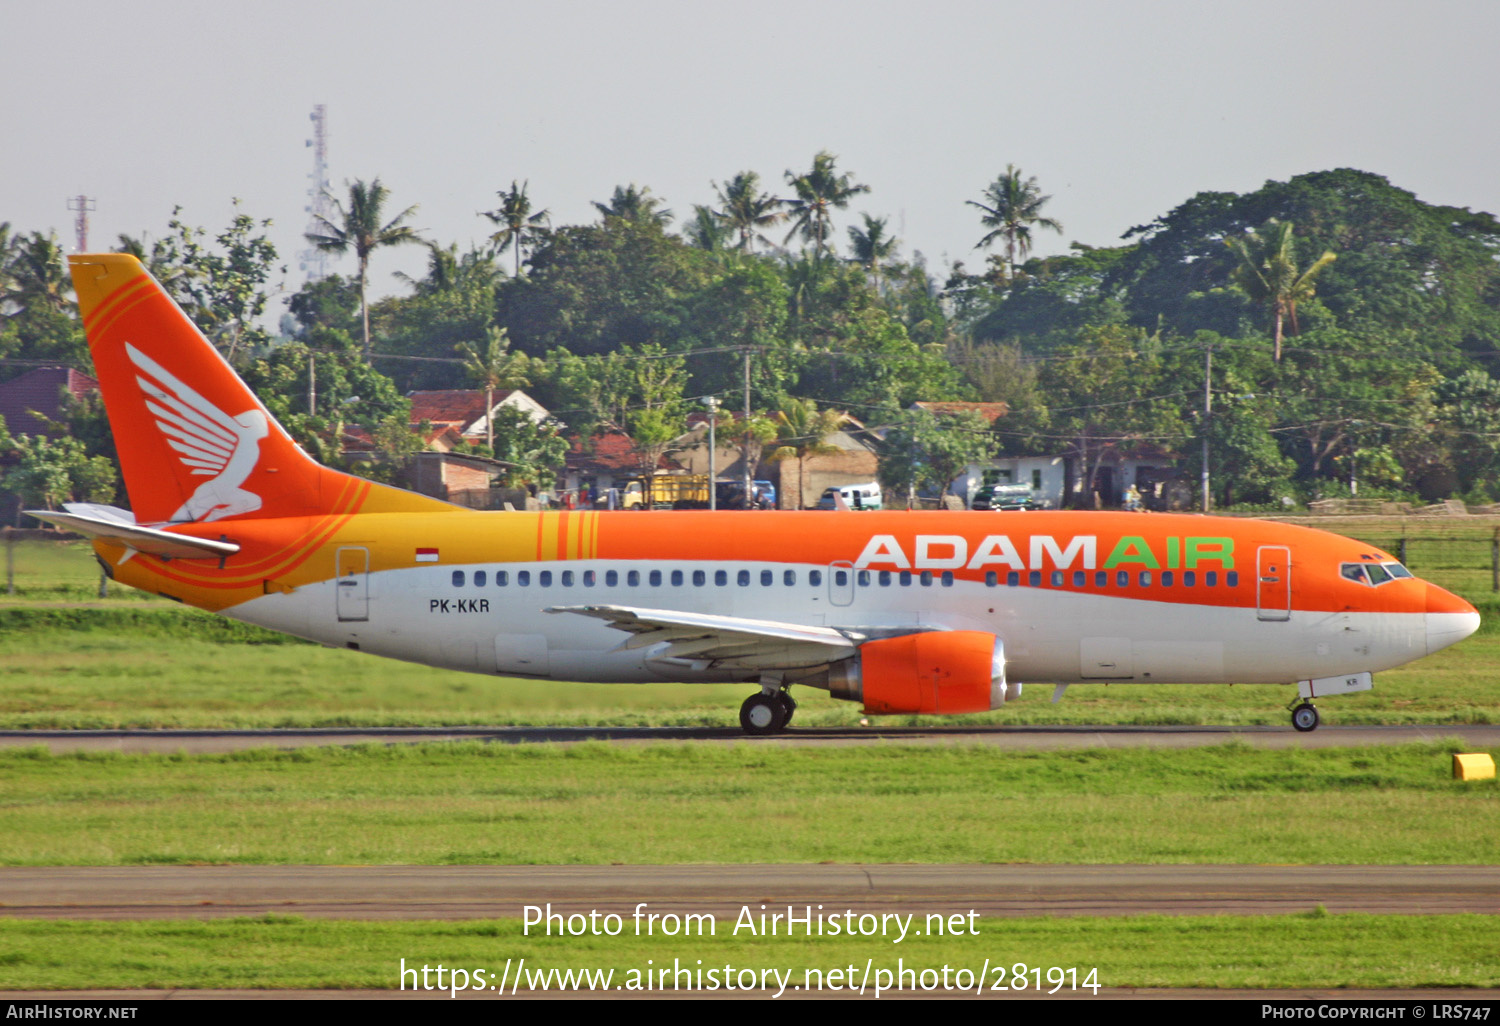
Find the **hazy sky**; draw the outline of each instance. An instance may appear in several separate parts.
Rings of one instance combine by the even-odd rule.
[[[1037,178],[1066,234],[1040,236],[1038,253],[1063,251],[1070,240],[1104,246],[1201,190],[1251,191],[1267,180],[1346,165],[1381,174],[1429,202],[1499,212],[1500,3],[1386,0],[1195,2],[767,2],[505,3],[144,0],[69,4],[0,0],[0,219],[23,231],[52,228],[73,248],[69,195],[95,197],[90,246],[109,249],[119,232],[163,234],[174,204],[188,221],[217,231],[229,221],[233,196],[255,217],[269,217],[295,289],[312,159],[310,109],[328,105],[332,183],[379,176],[391,190],[394,209],[420,203],[414,224],[441,243],[483,241],[498,190],[521,178],[558,225],[595,219],[590,202],[633,180],[663,197],[680,221],[714,198],[711,183],[750,169],[784,196],[786,169],[804,170],[823,148],[873,190],[835,220],[840,244],[861,210],[889,217],[906,253],[920,249],[937,272],[954,259],[980,264],[978,211],[967,206],[1010,162]],[[371,282],[380,293],[400,289],[391,272],[421,273],[426,251],[416,248],[376,255]]]

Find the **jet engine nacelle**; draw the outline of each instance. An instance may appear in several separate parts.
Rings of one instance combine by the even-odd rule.
[[[1020,685],[1006,686],[1003,642],[993,634],[973,631],[933,631],[865,642],[855,657],[829,669],[829,691],[836,697],[862,702],[867,714],[935,713],[948,714],[980,712],[998,708],[1010,697],[1019,697]]]

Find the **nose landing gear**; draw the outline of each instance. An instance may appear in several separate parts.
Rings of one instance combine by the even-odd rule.
[[[764,686],[762,691],[747,698],[740,708],[740,720],[743,731],[752,735],[767,735],[781,732],[788,725],[798,705],[778,682],[768,688]]]
[[[1308,702],[1302,701],[1292,709],[1291,717],[1293,728],[1299,732],[1309,732],[1315,730],[1320,722],[1320,716],[1315,706]]]

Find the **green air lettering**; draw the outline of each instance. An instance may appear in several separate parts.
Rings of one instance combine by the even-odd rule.
[[[1167,569],[1176,569],[1181,566],[1180,559],[1181,539],[1175,536],[1167,538]]]
[[[1186,568],[1191,569],[1196,568],[1200,561],[1217,561],[1225,571],[1234,569],[1234,539],[1225,537],[1188,537],[1186,541]]]
[[[1104,565],[1104,569],[1111,569],[1122,563],[1137,563],[1148,569],[1159,569],[1159,562],[1142,536],[1125,536],[1120,538]]]

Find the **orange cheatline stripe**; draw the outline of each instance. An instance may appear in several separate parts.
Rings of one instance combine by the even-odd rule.
[[[543,526],[545,518],[545,514],[538,514],[537,519],[536,558],[539,562],[542,558],[543,534]]]
[[[152,284],[150,278],[142,278],[139,282],[125,286],[116,291],[105,304],[95,311],[90,321],[86,326],[86,330],[89,335],[103,338],[120,318],[133,309],[157,296],[155,290],[148,287]]]
[[[206,576],[204,572],[192,573],[175,570],[168,565],[152,568],[162,576],[178,582],[213,589],[231,589],[252,584],[266,578],[275,577],[295,569],[325,544],[332,535],[350,519],[350,514],[320,519],[313,528],[299,536],[296,540],[246,568],[241,568],[235,577]]]
[[[86,327],[92,328],[130,293],[149,285],[149,277],[143,274],[134,277],[119,286],[102,300],[85,318]]]

